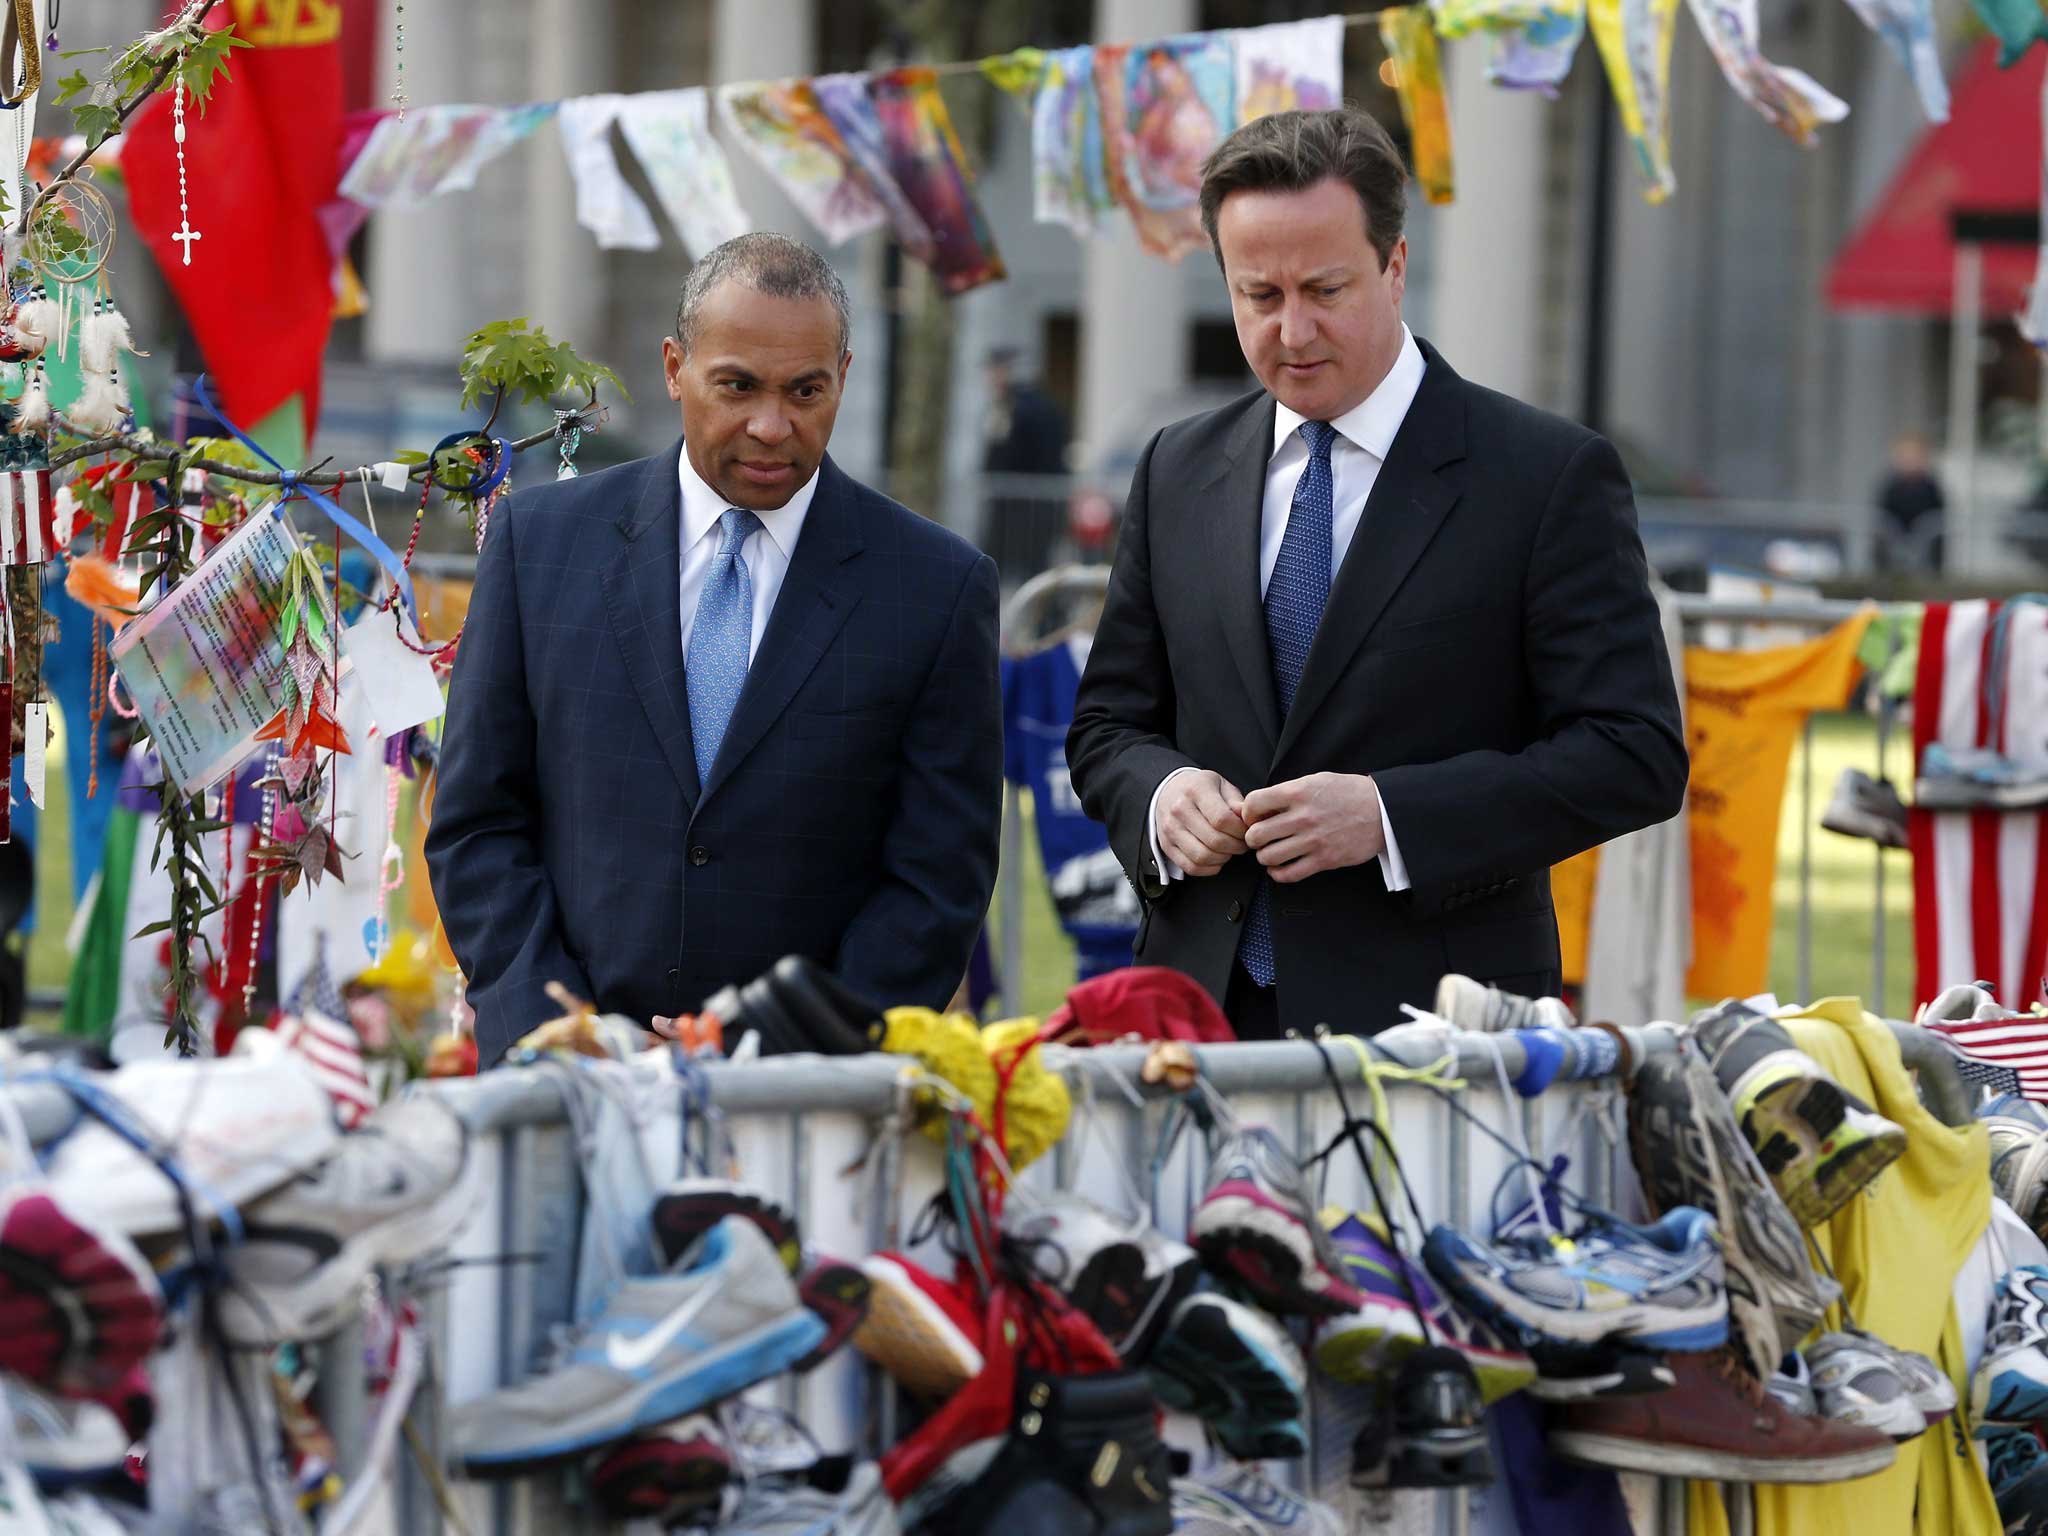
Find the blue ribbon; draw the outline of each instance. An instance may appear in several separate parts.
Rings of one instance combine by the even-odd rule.
[[[301,495],[322,511],[335,525],[366,549],[393,579],[418,632],[418,615],[411,578],[401,558],[359,519],[307,482],[299,473],[286,468],[221,412],[210,399],[204,374],[197,376],[194,387],[199,402],[233,438],[248,448],[283,475],[283,496],[275,512],[281,517],[283,505],[294,495]]]

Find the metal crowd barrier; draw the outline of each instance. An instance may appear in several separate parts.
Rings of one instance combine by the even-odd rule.
[[[480,1179],[478,1214],[458,1241],[448,1284],[428,1301],[433,1361],[411,1417],[425,1458],[440,1458],[446,1407],[527,1377],[551,1328],[568,1321],[584,1210],[577,1159],[556,1090],[538,1073],[504,1069],[472,1081],[432,1086],[471,1126]],[[733,1141],[739,1175],[790,1203],[812,1248],[847,1257],[908,1245],[914,1221],[940,1186],[940,1157],[926,1137],[880,1134],[909,1104],[914,1079],[898,1057],[793,1057],[703,1068],[701,1084]],[[1024,1190],[1077,1189],[1114,1208],[1130,1209],[1132,1186],[1161,1230],[1183,1237],[1207,1174],[1202,1138],[1190,1131],[1151,1176],[1167,1106],[1163,1092],[1139,1084],[1143,1046],[1046,1052],[1073,1092],[1076,1114],[1065,1139],[1020,1178]],[[1514,1040],[1446,1030],[1401,1031],[1389,1047],[1404,1065],[1420,1069],[1448,1054],[1465,1086],[1454,1095],[1478,1119],[1542,1157],[1570,1153],[1570,1180],[1598,1205],[1626,1204],[1627,1156],[1615,1083],[1565,1082],[1530,1100],[1502,1092],[1524,1063]],[[1514,1159],[1423,1086],[1386,1083],[1390,1128],[1425,1216],[1490,1231],[1494,1197]],[[1356,1528],[1442,1536],[1515,1532],[1506,1488],[1450,1493],[1354,1494],[1342,1488],[1352,1433],[1320,1395],[1311,1405],[1309,1458],[1273,1470],[1348,1510]],[[1268,1125],[1303,1158],[1324,1147],[1343,1118],[1314,1044],[1288,1041],[1202,1048],[1203,1073],[1241,1120]],[[445,1520],[431,1481],[400,1444],[393,1528],[403,1536],[450,1531],[500,1536],[609,1530],[577,1497],[574,1472],[499,1483],[449,1481],[461,1524]],[[799,1416],[828,1451],[879,1452],[897,1437],[893,1395],[857,1356],[846,1350],[810,1375],[766,1384],[751,1395]],[[1932,1111],[1952,1124],[1969,1118],[1970,1100],[1941,1044],[1912,1026],[1894,1025]],[[330,1416],[346,1468],[357,1464],[363,1412],[346,1410],[360,1342],[343,1337],[325,1349]],[[641,1137],[657,1180],[677,1172],[682,1141],[681,1096]],[[1372,1199],[1348,1150],[1317,1176],[1320,1199],[1370,1212]],[[1634,1491],[1664,1536],[1684,1533],[1684,1485],[1636,1480]],[[1354,1115],[1369,1109],[1357,1053],[1338,1043],[1327,1047]],[[1639,1057],[1675,1048],[1676,1030],[1663,1024],[1626,1031]],[[949,1264],[934,1240],[911,1250],[935,1267]],[[1520,1182],[1504,1187],[1503,1210],[1521,1202]],[[1178,1443],[1200,1444],[1183,1421]]]

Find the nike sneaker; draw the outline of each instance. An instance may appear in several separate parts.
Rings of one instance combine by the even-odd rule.
[[[1557,997],[1527,998],[1492,987],[1459,974],[1447,974],[1440,979],[1433,1012],[1461,1028],[1477,1031],[1495,1032],[1529,1028],[1573,1029],[1579,1023],[1567,1004]]]
[[[2048,1454],[2033,1428],[2000,1429],[1985,1438],[1987,1471],[2005,1536],[2048,1536]]]
[[[853,1346],[911,1392],[927,1399],[947,1399],[981,1371],[984,1357],[974,1341],[982,1330],[970,1302],[958,1290],[903,1256],[885,1253],[864,1260],[862,1271],[870,1285],[867,1315],[852,1335]]]
[[[1222,1463],[1192,1480],[1177,1480],[1173,1486],[1172,1529],[1179,1536],[1299,1536],[1347,1536],[1348,1527],[1335,1510],[1276,1485],[1258,1463]]]
[[[1082,1196],[1063,1192],[1042,1200],[1012,1201],[1005,1216],[1004,1231],[1027,1248],[1038,1274],[1091,1320],[1126,1364],[1141,1364],[1174,1309],[1192,1291],[1201,1269],[1195,1252],[1143,1223],[1120,1219]]]
[[[359,1302],[362,1283],[374,1267],[411,1264],[451,1242],[477,1207],[468,1171],[468,1132],[461,1120],[436,1098],[416,1094],[384,1104],[342,1140],[333,1158],[245,1210],[243,1240],[226,1252],[227,1283],[220,1298],[220,1320],[232,1344],[263,1348],[320,1337],[336,1329]]]
[[[1738,1124],[1779,1194],[1800,1223],[1809,1229],[1823,1224],[1905,1152],[1905,1132],[1838,1085],[1818,1063],[1797,1048],[1785,1026],[1742,1003],[1730,1001],[1696,1016],[1691,1027],[1734,1111]]]
[[[1819,1410],[1827,1419],[1877,1430],[1899,1444],[1923,1434],[1929,1425],[1895,1369],[1888,1349],[1874,1348],[1859,1336],[1830,1332],[1803,1352]]]
[[[1255,1309],[1216,1293],[1198,1293],[1181,1302],[1153,1350],[1147,1366],[1153,1389],[1162,1402],[1209,1423],[1230,1455],[1250,1460],[1293,1458],[1305,1453],[1307,1442],[1301,1419],[1308,1375],[1300,1350],[1281,1324]]]
[[[1972,1379],[1972,1417],[1981,1435],[1987,1426],[2032,1425],[2048,1420],[2048,1266],[2028,1265],[2013,1269],[2000,1280],[1992,1301],[1982,1357]]]
[[[1483,1243],[1443,1223],[1433,1228],[1424,1246],[1424,1259],[1431,1272],[1459,1302],[1518,1342],[1538,1341],[1569,1346],[1621,1341],[1649,1351],[1713,1349],[1726,1341],[1728,1308],[1721,1246],[1713,1218],[1681,1205],[1650,1227],[1635,1227],[1616,1221],[1588,1225],[1575,1236],[1547,1234]]]
[[[1444,1300],[1424,1266],[1398,1255],[1384,1239],[1384,1226],[1375,1218],[1330,1207],[1320,1216],[1350,1280],[1366,1299],[1364,1308],[1320,1325],[1314,1342],[1317,1368],[1335,1380],[1358,1384],[1392,1374],[1406,1355],[1430,1342],[1446,1344],[1468,1359],[1488,1405],[1532,1382],[1537,1368],[1527,1353],[1504,1342],[1485,1324],[1463,1314]],[[1417,1314],[1418,1305],[1429,1321],[1428,1337]]]
[[[59,1395],[89,1398],[117,1389],[154,1351],[163,1329],[164,1301],[155,1272],[122,1232],[60,1202],[41,1186],[22,1182],[0,1192],[0,1368]]]
[[[715,1510],[733,1473],[733,1458],[716,1423],[707,1415],[695,1415],[636,1435],[592,1458],[586,1478],[598,1506],[615,1521],[644,1520],[671,1522],[693,1513]]]
[[[1802,1229],[1766,1178],[1741,1134],[1713,1072],[1694,1049],[1650,1057],[1640,1066],[1630,1090],[1629,1118],[1632,1159],[1651,1211],[1660,1215],[1687,1205],[1715,1218],[1722,1240],[1730,1331],[1757,1382],[1766,1381],[1789,1347],[1818,1327],[1828,1305],[1839,1296],[1839,1287],[1815,1275]]]
[[[1268,1128],[1245,1126],[1228,1137],[1217,1152],[1206,1194],[1190,1225],[1190,1239],[1211,1272],[1236,1280],[1259,1304],[1278,1315],[1337,1317],[1359,1310],[1367,1299],[1344,1278],[1342,1263],[1315,1215],[1298,1165]]]
[[[801,1268],[801,1241],[795,1216],[788,1208],[761,1190],[736,1181],[704,1177],[690,1177],[671,1182],[656,1199],[651,1218],[656,1247],[665,1265],[678,1263],[697,1240],[727,1216],[739,1216],[755,1223],[767,1236],[793,1275]]]
[[[804,1306],[779,1254],[755,1224],[728,1217],[700,1242],[686,1271],[628,1278],[589,1325],[570,1333],[551,1368],[521,1384],[454,1406],[448,1424],[456,1460],[476,1476],[506,1476],[576,1455],[693,1413],[790,1369],[819,1343],[826,1325]]]

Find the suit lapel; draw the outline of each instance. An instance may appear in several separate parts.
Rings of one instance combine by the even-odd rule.
[[[749,670],[703,792],[708,798],[777,721],[860,600],[838,576],[840,565],[862,553],[856,486],[827,458],[820,464],[819,484],[785,574],[760,645]]]
[[[1438,355],[1424,344],[1427,366],[1423,381],[1383,464],[1333,586],[1327,606],[1308,655],[1292,709],[1280,732],[1272,759],[1276,768],[1331,692],[1456,503],[1459,491],[1437,471],[1464,456],[1464,408],[1459,381]]]
[[[1270,748],[1281,729],[1259,582],[1260,546],[1265,480],[1270,457],[1276,404],[1268,394],[1255,403],[1228,438],[1223,461],[1209,481],[1196,487],[1198,495],[1213,484],[1214,508],[1201,520],[1208,535],[1209,566],[1214,575],[1216,610],[1228,648],[1250,702],[1263,747]]]
[[[681,440],[669,454],[651,457],[637,497],[619,519],[622,545],[602,576],[609,618],[629,676],[661,748],[692,811],[700,796],[690,728],[680,624],[680,536],[681,494],[678,468]]]

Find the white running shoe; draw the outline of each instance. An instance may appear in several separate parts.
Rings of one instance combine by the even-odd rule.
[[[1574,1028],[1579,1023],[1563,1000],[1552,997],[1532,999],[1509,993],[1458,974],[1447,974],[1440,979],[1434,1012],[1464,1029],[1491,1032],[1540,1027]]]
[[[1831,1420],[1876,1430],[1900,1444],[1925,1432],[1929,1421],[1916,1405],[1893,1362],[1891,1349],[1852,1334],[1831,1332],[1803,1352],[1821,1415]]]

